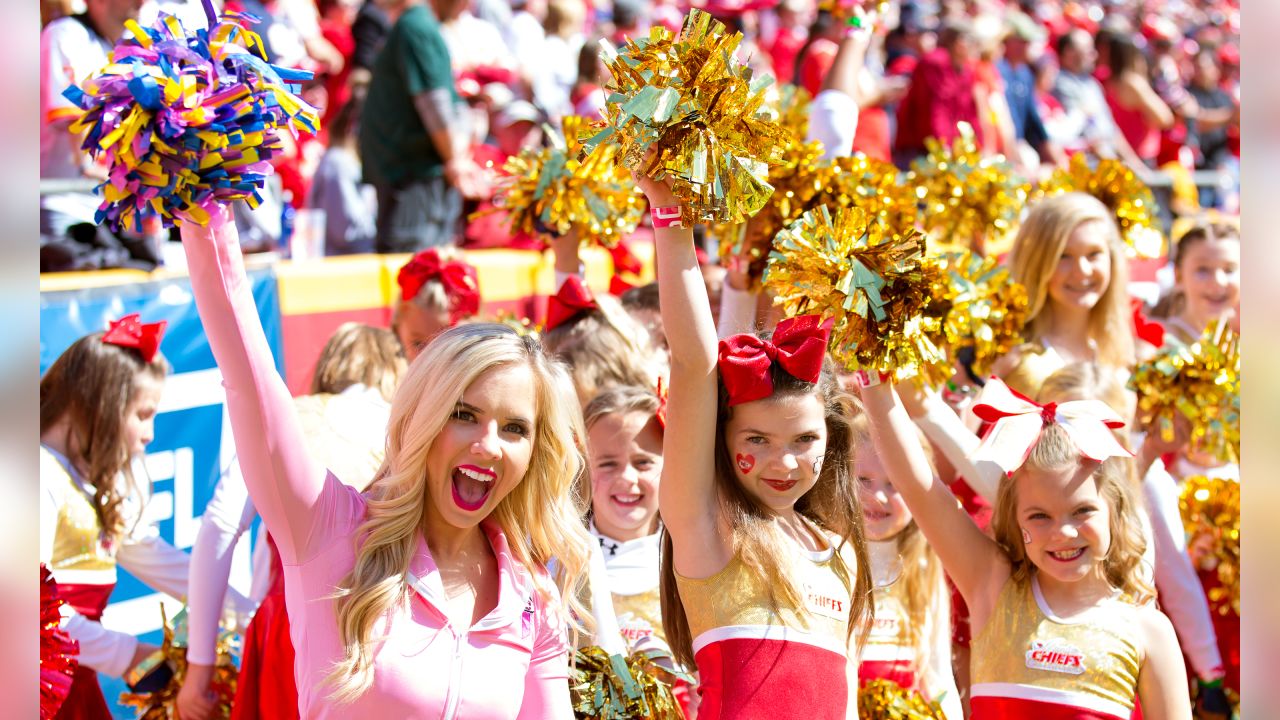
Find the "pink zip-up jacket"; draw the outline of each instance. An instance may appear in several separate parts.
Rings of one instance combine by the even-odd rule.
[[[366,499],[310,459],[287,387],[276,371],[252,298],[235,229],[224,210],[215,213],[208,229],[188,224],[181,227],[196,303],[226,388],[227,404],[244,479],[253,501],[276,542],[283,563],[287,606],[296,653],[295,674],[302,718],[465,718],[472,720],[572,718],[567,679],[569,647],[556,596],[546,602],[536,591],[530,570],[515,562],[502,531],[492,522],[481,523],[497,560],[500,587],[497,607],[469,629],[452,625],[442,611],[444,596],[439,574],[424,538],[420,538],[406,580],[414,590],[408,609],[391,611],[375,625],[375,636],[383,637],[374,653],[373,687],[349,704],[334,702],[324,678],[344,656],[335,613],[334,589],[355,565],[354,538],[366,515]]]

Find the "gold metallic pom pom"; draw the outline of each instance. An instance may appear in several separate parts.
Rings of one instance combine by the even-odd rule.
[[[1225,614],[1233,612],[1238,616],[1240,611],[1240,483],[1234,479],[1193,476],[1184,480],[1179,500],[1180,511],[1189,540],[1187,548],[1201,569],[1214,569],[1222,586],[1209,589],[1209,599],[1218,612]]]

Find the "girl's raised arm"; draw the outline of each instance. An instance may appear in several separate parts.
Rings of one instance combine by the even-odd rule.
[[[216,210],[207,228],[184,223],[181,233],[197,307],[226,388],[226,400],[242,472],[252,500],[265,521],[286,564],[296,562],[319,523],[315,512],[326,482],[326,470],[309,457],[291,396],[276,369],[252,297],[234,224],[226,207]]]
[[[985,616],[982,610],[990,610],[1010,573],[1009,561],[996,543],[981,532],[944,483],[933,475],[914,426],[889,382],[885,382],[861,388],[861,393],[875,446],[892,482],[907,504],[930,544],[938,554],[948,575],[952,578],[975,616]]]
[[[674,541],[674,565],[678,573],[692,577],[707,577],[723,568],[732,555],[727,536],[722,532],[714,474],[714,456],[717,404],[717,337],[707,293],[694,249],[692,231],[679,222],[679,203],[667,185],[637,174],[636,181],[648,198],[655,220],[654,239],[661,312],[670,350],[671,364],[660,503],[663,522]]]

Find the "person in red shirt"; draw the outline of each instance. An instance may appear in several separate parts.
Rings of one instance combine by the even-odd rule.
[[[807,21],[809,16],[809,5],[803,0],[784,0],[777,8],[778,27],[770,40],[764,44],[764,49],[769,55],[774,76],[779,84],[795,83],[797,59],[808,37]]]
[[[959,135],[957,123],[964,121],[973,127],[979,146],[983,143],[975,86],[974,63],[976,56],[976,44],[972,25],[966,20],[953,20],[944,24],[939,34],[939,48],[921,57],[912,75],[910,85],[897,110],[897,132],[893,149],[893,160],[900,168],[907,169],[913,159],[926,153],[924,140],[930,136],[948,144]]]

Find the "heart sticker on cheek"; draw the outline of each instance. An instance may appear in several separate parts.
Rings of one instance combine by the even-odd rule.
[[[738,467],[742,472],[746,473],[751,471],[755,464],[755,460],[754,456],[747,454],[736,454],[736,463]]]

